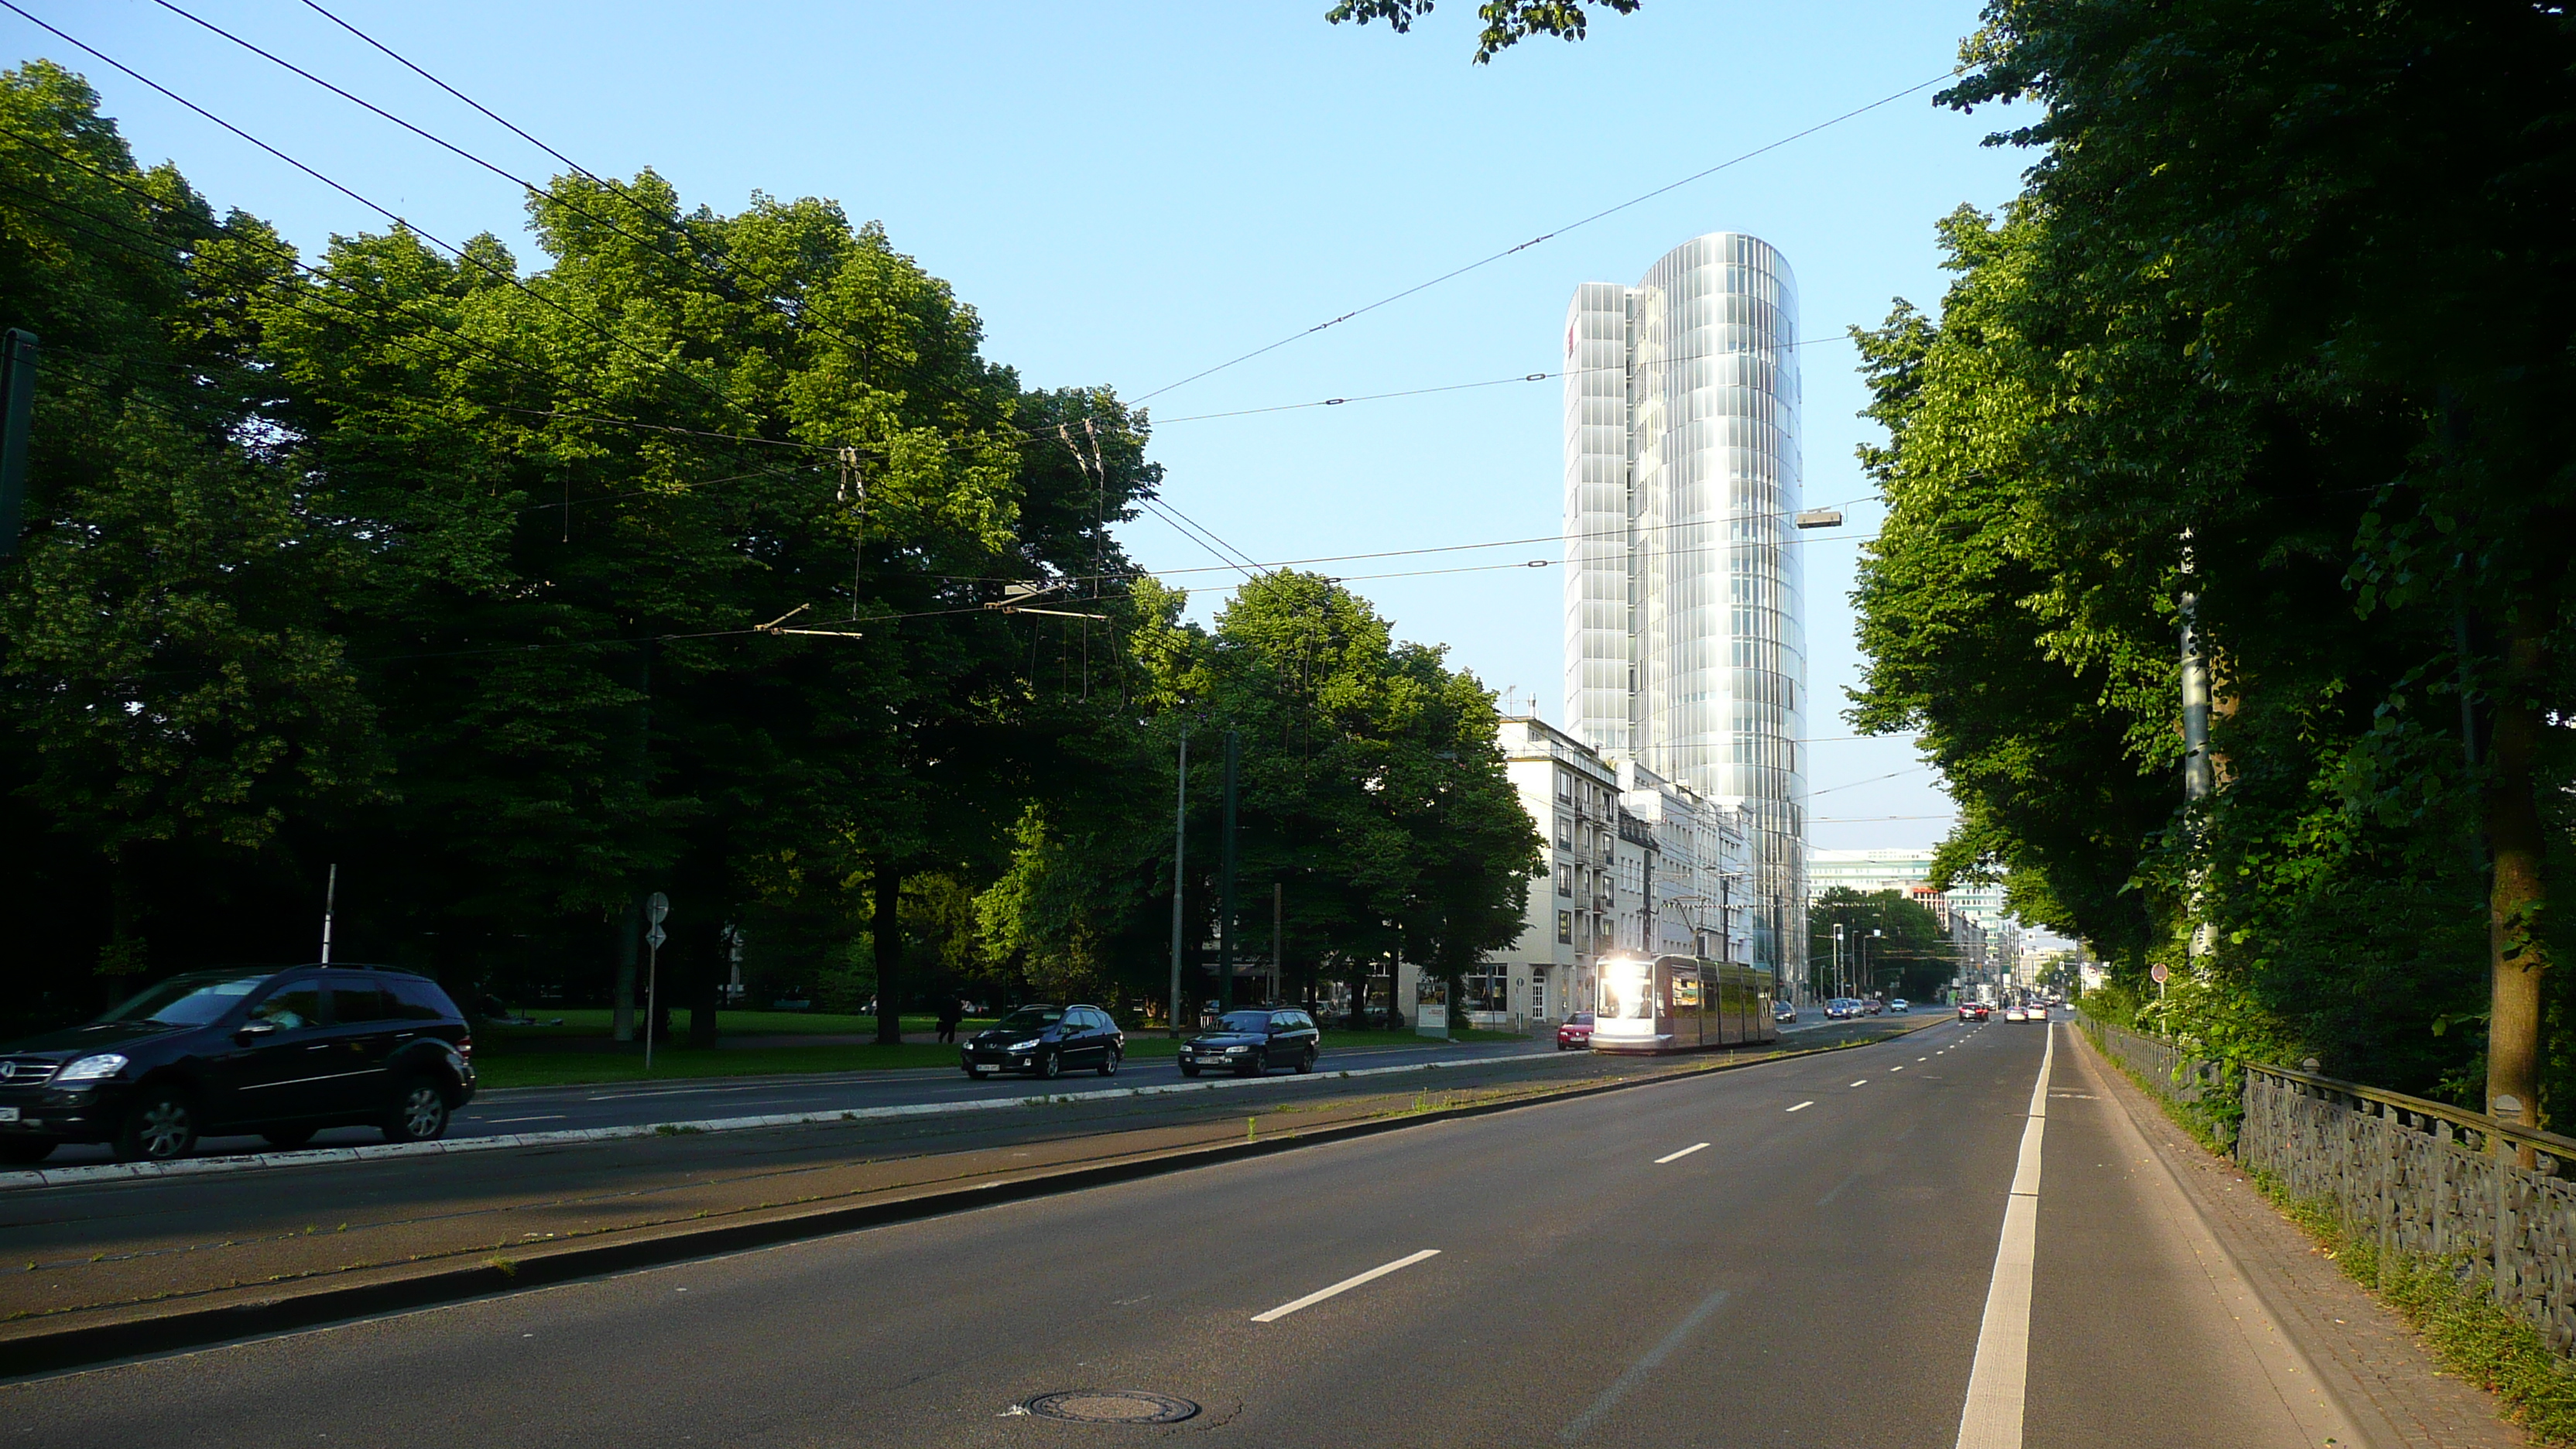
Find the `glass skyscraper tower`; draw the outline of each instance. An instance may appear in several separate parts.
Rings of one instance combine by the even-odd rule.
[[[1784,257],[1756,237],[1720,232],[1693,239],[1661,258],[1637,285],[1582,283],[1570,304],[1565,337],[1566,726],[1569,733],[1609,755],[1626,757],[1744,814],[1751,878],[1732,883],[1727,903],[1750,928],[1757,962],[1803,984],[1805,953],[1805,672],[1800,555],[1789,543],[1801,498],[1796,286]]]

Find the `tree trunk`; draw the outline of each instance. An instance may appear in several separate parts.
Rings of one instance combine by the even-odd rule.
[[[901,992],[903,941],[898,909],[903,875],[897,866],[881,860],[875,866],[872,884],[873,900],[872,941],[876,975],[877,1045],[892,1046],[901,1043]]]
[[[2535,793],[2534,770],[2544,727],[2537,698],[2544,675],[2545,646],[2537,625],[2528,619],[2513,624],[2505,642],[2505,671],[2492,700],[2493,731],[2485,813],[2492,872],[2490,901],[2491,997],[2487,1097],[2488,1112],[2533,1127],[2542,1126],[2538,1103],[2542,1022],[2542,976],[2548,961],[2539,918],[2547,900],[2542,865],[2546,841]]]
[[[690,1008],[689,1044],[695,1048],[714,1048],[718,1039],[718,1013],[728,964],[721,926],[711,925],[693,926],[688,933],[688,1004]]]
[[[642,929],[642,902],[631,893],[617,921],[618,950],[612,1010],[612,1034],[615,1041],[625,1043],[636,1040],[637,994]]]

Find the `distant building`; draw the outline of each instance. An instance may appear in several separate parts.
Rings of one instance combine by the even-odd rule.
[[[1894,889],[1931,909],[1950,933],[1962,978],[2004,981],[2020,977],[2027,931],[2007,910],[2002,884],[1959,882],[1946,891],[1934,891],[1929,883],[1933,852],[1927,849],[1810,850],[1807,868],[1812,902],[1837,887],[1865,894]]]

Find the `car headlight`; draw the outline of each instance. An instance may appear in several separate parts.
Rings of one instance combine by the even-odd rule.
[[[114,1076],[128,1064],[128,1058],[122,1054],[102,1053],[76,1059],[60,1071],[54,1079],[58,1082],[76,1082],[100,1080]]]
[[[1012,1053],[1021,1053],[1031,1051],[1037,1048],[1040,1044],[1039,1039],[1032,1039],[1009,1045],[1005,1050]]]
[[[1248,1047],[1239,1045],[1226,1048],[1226,1054],[1231,1055],[1246,1053],[1249,1049]]]

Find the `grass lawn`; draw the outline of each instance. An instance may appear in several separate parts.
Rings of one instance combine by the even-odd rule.
[[[651,1080],[849,1072],[958,1067],[956,1047],[908,1042],[900,1046],[850,1045],[789,1046],[704,1050],[668,1044],[657,1046]],[[546,1029],[519,1028],[486,1035],[500,1039],[476,1054],[476,1070],[485,1089],[641,1082],[647,1080],[640,1051],[546,1050]],[[1420,1045],[1423,1039],[1408,1031],[1330,1031],[1322,1036],[1326,1052]],[[1178,1043],[1159,1034],[1136,1030],[1128,1034],[1126,1056],[1131,1062],[1146,1063],[1173,1058]],[[748,1012],[726,1014],[727,1029],[748,1034],[765,1029],[737,1022],[800,1014]],[[1454,1034],[1461,1041],[1525,1041],[1519,1034],[1460,1029]],[[1092,1078],[1090,1068],[1068,1071],[1067,1080]],[[873,1026],[872,1017],[823,1018]],[[551,1030],[554,1036],[572,1035],[569,1010],[566,1028]],[[594,1012],[604,1033],[607,1012]]]
[[[718,1012],[720,1031],[734,1035],[840,1035],[874,1033],[878,1021],[873,1015],[729,1009]],[[532,1027],[489,1026],[485,1030],[504,1040],[608,1036],[613,1031],[613,1016],[610,1008],[522,1008],[523,1012],[543,1024]],[[935,1031],[935,1019],[929,1015],[905,1015],[901,1022],[905,1032]],[[675,1029],[685,1030],[689,1014],[683,1005],[672,1008]],[[962,1030],[978,1030],[991,1024],[990,1019],[969,1019]]]

